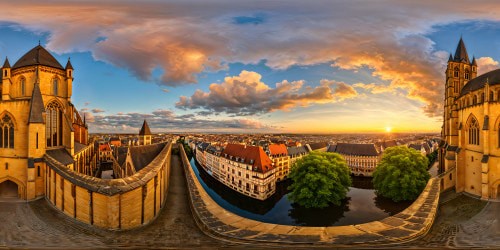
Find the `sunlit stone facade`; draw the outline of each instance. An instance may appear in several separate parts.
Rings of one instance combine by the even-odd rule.
[[[445,189],[455,187],[457,192],[465,192],[486,199],[499,199],[500,173],[500,70],[494,70],[477,77],[478,66],[475,59],[470,61],[462,38],[458,45],[454,56],[450,55],[446,71],[444,114],[444,121],[442,129],[442,137],[444,141],[439,151],[440,165],[440,172],[446,172],[446,176],[442,179],[441,188]]]

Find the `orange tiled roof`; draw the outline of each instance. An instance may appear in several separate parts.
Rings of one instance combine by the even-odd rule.
[[[111,151],[111,149],[109,145],[110,144],[101,144],[103,145],[99,145],[99,151]]]
[[[236,157],[238,157],[238,162],[242,162],[246,164],[252,165],[255,170],[262,173],[268,172],[274,168],[271,160],[264,151],[262,147],[242,145],[240,144],[228,144],[220,156],[236,161]]]
[[[270,145],[269,146],[269,150],[271,155],[284,155],[284,156],[288,155],[287,147],[283,144],[272,144]]]

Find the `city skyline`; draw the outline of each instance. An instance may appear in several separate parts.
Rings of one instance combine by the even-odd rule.
[[[498,20],[493,11],[486,13],[480,10],[497,8],[494,3],[484,2],[470,6],[465,2],[450,4],[432,2],[414,3],[391,2],[391,8],[373,2],[357,5],[316,1],[306,7],[294,2],[283,4],[273,2],[228,4],[222,0],[209,3],[144,1],[139,4],[128,2],[112,7],[113,2],[87,3],[52,1],[48,4],[24,1],[16,4],[0,4],[0,58],[8,57],[12,64],[40,41],[63,65],[70,56],[75,70],[73,103],[85,114],[91,132],[112,132],[135,133],[146,118],[154,132],[183,131],[275,133],[327,133],[439,132],[441,128],[444,81],[443,73],[450,53],[454,53],[458,40],[463,37],[470,56],[477,58],[479,74],[498,68]]]

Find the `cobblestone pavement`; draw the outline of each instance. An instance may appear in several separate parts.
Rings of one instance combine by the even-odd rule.
[[[219,241],[207,236],[200,231],[193,220],[189,208],[186,185],[178,157],[173,155],[172,162],[171,183],[169,189],[166,206],[158,218],[151,224],[139,229],[119,232],[112,232],[93,228],[69,218],[52,208],[44,199],[28,203],[22,202],[8,203],[0,202],[0,248],[57,248],[61,249],[80,248],[94,249],[103,248],[126,248],[130,249],[159,248],[184,248],[188,249],[211,248],[238,248],[242,246]],[[500,203],[484,202],[463,195],[455,196],[449,193],[445,203],[441,205],[438,216],[429,233],[418,240],[401,245],[395,245],[394,248],[430,248],[441,249],[445,247],[455,248],[486,247],[500,250]],[[244,248],[260,249],[265,246],[251,245]],[[390,246],[381,246],[385,249]]]
[[[500,249],[500,203],[488,202],[483,201],[463,195],[456,196],[453,192],[443,195],[446,202],[440,205],[437,217],[429,232],[424,237],[405,245],[408,246],[413,246],[429,248],[469,248],[473,247],[478,248],[491,248]],[[452,198],[448,200],[446,196],[451,196]]]

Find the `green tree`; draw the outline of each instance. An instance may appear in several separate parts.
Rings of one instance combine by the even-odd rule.
[[[378,194],[391,199],[396,202],[406,200],[415,200],[425,187],[431,175],[427,171],[428,159],[417,150],[403,146],[399,146],[397,147],[389,147],[384,153],[382,158],[373,175],[373,184]]]
[[[307,208],[321,208],[329,206],[330,204],[341,205],[341,200],[345,198],[351,184],[350,170],[342,156],[336,153],[318,152],[313,152],[299,160],[293,165],[289,177],[294,181],[289,187],[290,192],[289,197],[292,201]]]
[[[434,163],[437,159],[438,150],[437,152],[437,150],[427,155],[428,161],[429,161],[429,165],[428,168],[430,168]]]

